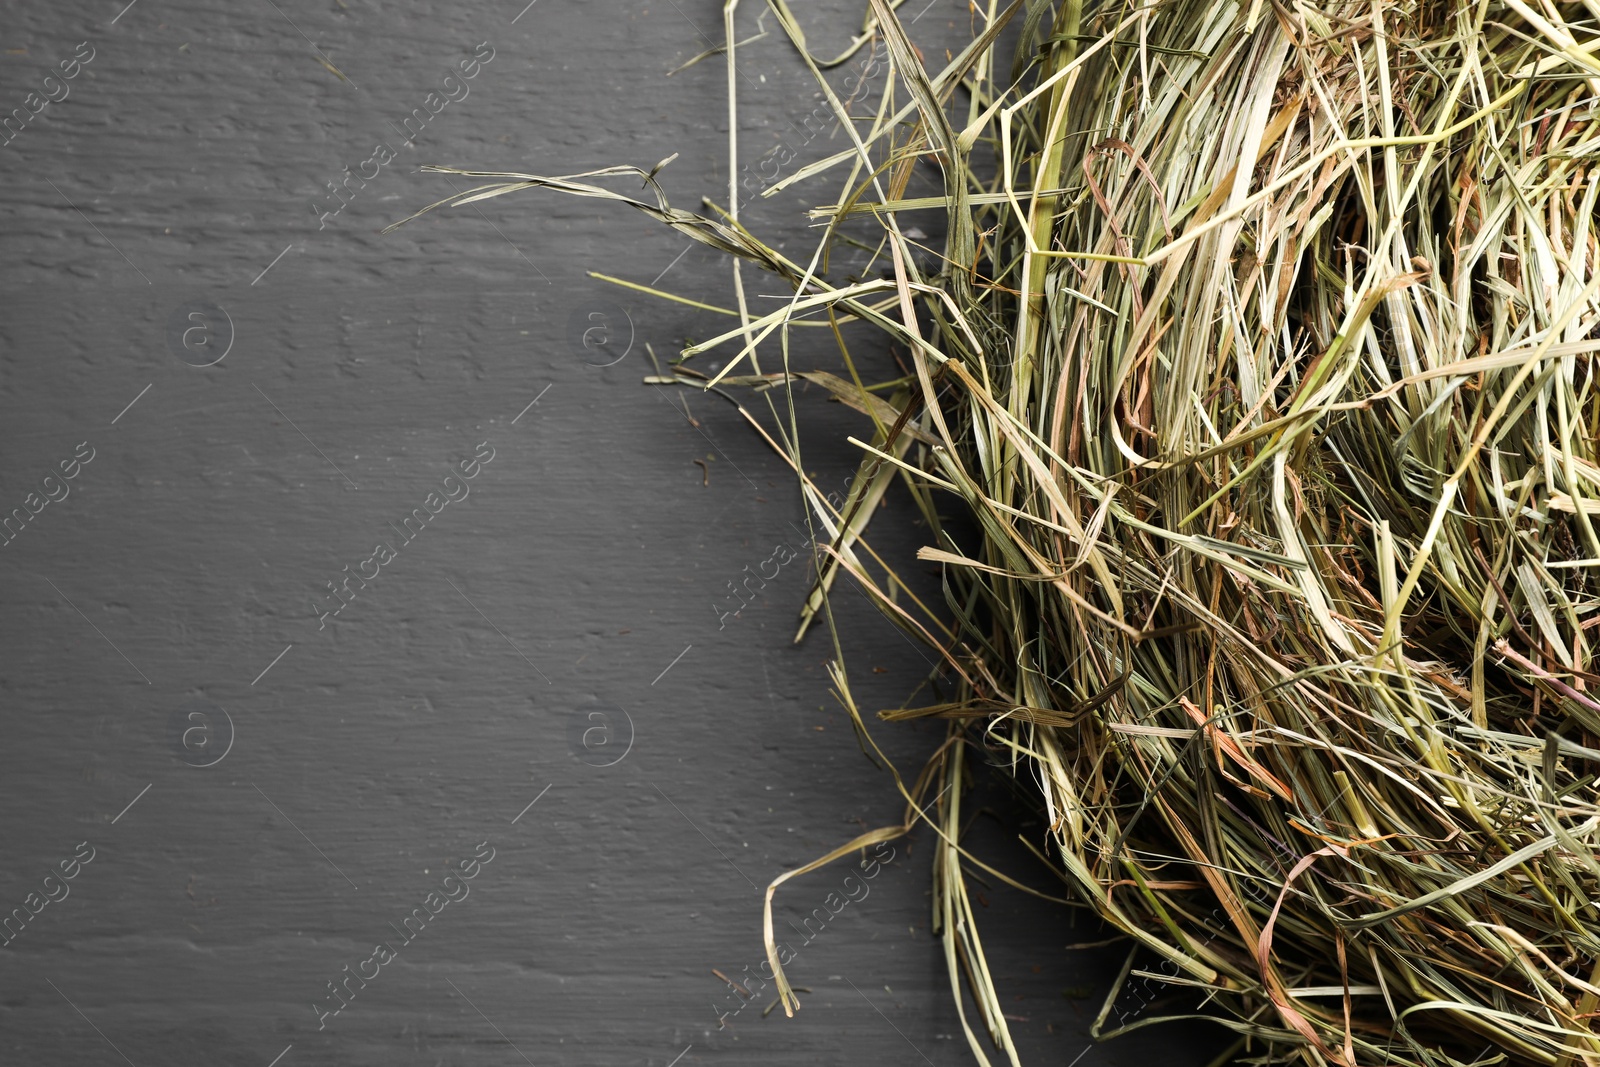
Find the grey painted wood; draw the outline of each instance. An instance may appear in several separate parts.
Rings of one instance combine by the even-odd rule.
[[[0,553],[1,906],[29,916],[0,951],[0,1059],[7,1063],[313,1065],[970,1063],[927,912],[928,837],[913,836],[835,916],[824,906],[849,871],[843,863],[785,886],[778,926],[812,924],[791,970],[806,1007],[793,1019],[736,1004],[712,968],[741,979],[761,961],[759,885],[901,812],[889,778],[868,765],[827,687],[825,634],[791,644],[805,564],[786,564],[737,618],[725,618],[727,592],[806,525],[790,475],[726,404],[642,387],[645,342],[666,355],[725,320],[633,297],[588,278],[591,269],[724,300],[727,266],[638,215],[587,201],[525,195],[425,219],[385,238],[377,229],[449,190],[422,162],[559,172],[681,155],[661,179],[678,203],[726,188],[721,61],[665,76],[721,32],[713,0],[430,4],[101,0],[7,5],[0,110],[23,109],[0,153],[5,185],[4,315],[0,317],[0,511],[23,509]],[[1030,1063],[1201,1062],[1191,1036],[1152,1036],[1089,1051],[1086,1030],[1121,951],[1066,951],[1097,933],[1064,913],[1002,888],[985,890],[986,941]],[[827,142],[793,122],[813,104],[789,47],[773,33],[740,60],[750,160],[781,144],[815,155]],[[852,591],[836,600],[865,708],[897,705],[927,671],[927,660]],[[839,442],[854,417],[810,398],[817,476],[842,482],[855,459]],[[974,847],[1047,889],[1052,876],[986,823]],[[879,730],[884,747],[911,770],[938,740],[932,726]],[[929,48],[960,39],[964,5],[935,0],[917,28]],[[749,210],[803,248],[795,197]],[[838,27],[855,4],[797,4],[811,26]],[[918,544],[910,524],[883,523],[882,548],[906,555]],[[337,1015],[329,983],[365,973]],[[825,347],[801,347],[796,359],[834,367]],[[581,340],[604,315],[609,348]],[[844,40],[837,28],[817,30],[819,52]]]

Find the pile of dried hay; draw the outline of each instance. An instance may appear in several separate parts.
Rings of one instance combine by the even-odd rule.
[[[958,829],[973,747],[1001,748],[1041,792],[1057,862],[1079,897],[1207,1000],[1245,1060],[1342,1064],[1600,1063],[1599,713],[1589,640],[1600,620],[1596,361],[1600,263],[1592,219],[1600,185],[1600,4],[1521,0],[1438,3],[1171,0],[1144,6],[1049,1],[974,4],[974,44],[941,69],[927,70],[887,0],[874,0],[862,38],[886,43],[897,81],[868,120],[848,117],[783,0],[769,0],[852,142],[780,183],[843,174],[818,254],[801,264],[764,245],[729,213],[691,214],[571,179],[504,174],[451,202],[542,185],[621,200],[790,282],[795,299],[773,314],[751,315],[738,285],[739,327],[685,352],[771,353],[801,321],[831,323],[852,380],[808,373],[874,420],[861,476],[838,512],[798,475],[831,542],[807,614],[825,613],[828,583],[844,569],[943,658],[946,700],[882,715],[948,719],[951,739],[907,795],[940,834],[935,897],[952,973],[967,977],[984,1030],[1016,1062],[968,901]],[[947,604],[936,612],[916,603],[861,538],[876,501],[893,478],[906,482],[936,536],[920,557],[945,565]],[[852,321],[866,321],[904,350],[912,375],[868,391],[849,349],[865,343]],[[862,220],[878,228],[878,278],[829,280],[825,254]],[[904,216],[948,220],[936,273],[923,274]],[[958,496],[983,533],[975,547],[942,532],[935,502]],[[793,396],[776,427],[780,450],[800,466]],[[917,167],[942,175],[944,197],[903,198]],[[783,371],[732,378],[781,397],[791,380],[783,344]],[[864,733],[841,656],[833,677]],[[671,380],[707,384],[681,361]]]

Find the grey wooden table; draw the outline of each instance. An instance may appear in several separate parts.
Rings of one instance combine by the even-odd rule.
[[[715,0],[478,2],[100,0],[68,4],[7,4],[0,81],[4,312],[0,323],[0,704],[6,729],[0,756],[0,1062],[38,1064],[426,1064],[969,1063],[938,945],[929,933],[927,834],[898,843],[834,912],[848,864],[789,883],[778,899],[805,1008],[762,1016],[771,989],[743,1011],[713,969],[741,981],[760,964],[760,886],[901,811],[888,777],[869,766],[826,686],[824,634],[792,644],[805,564],[785,565],[734,618],[728,588],[801,541],[805,523],[791,475],[726,404],[642,386],[646,344],[667,355],[726,321],[595,282],[595,270],[722,302],[728,266],[640,215],[588,201],[527,195],[431,216],[383,238],[380,227],[451,189],[421,163],[560,173],[680,155],[661,181],[686,207],[727,188],[722,60],[666,75],[721,34]],[[1167,1032],[1091,1048],[1086,1032],[1122,950],[1067,950],[1098,935],[1063,912],[1001,887],[985,890],[986,942],[1028,1063],[1202,1062],[1194,1035]],[[754,165],[821,155],[830,133],[803,118],[816,103],[789,45],[773,32],[742,52],[743,152]],[[853,592],[835,598],[864,707],[896,706],[927,671],[927,660]],[[817,477],[842,483],[856,459],[840,441],[854,417],[819,401],[810,406]],[[1053,879],[996,823],[979,822],[973,846],[1047,891]],[[915,26],[926,47],[941,49],[967,32],[965,4],[933,0]],[[747,217],[796,249],[809,239],[792,199],[752,204]],[[797,4],[823,52],[840,45],[857,4]],[[881,730],[884,747],[911,769],[939,739],[935,727]],[[884,549],[909,554],[916,530],[885,522]],[[831,368],[838,358],[820,347],[796,355]]]

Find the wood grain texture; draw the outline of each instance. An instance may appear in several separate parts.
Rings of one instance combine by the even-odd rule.
[[[662,180],[684,207],[725,189],[720,59],[665,77],[719,33],[720,5],[707,0],[464,4],[111,2],[8,6],[0,109],[22,108],[85,40],[94,57],[0,149],[5,185],[4,315],[0,317],[0,505],[26,511],[0,552],[1,908],[21,907],[82,841],[95,855],[0,951],[0,1059],[7,1063],[316,1065],[969,1063],[937,945],[928,934],[925,838],[899,843],[866,897],[829,919],[791,967],[806,1006],[792,1021],[749,1007],[719,1029],[730,978],[761,960],[757,885],[900,813],[889,779],[868,765],[826,689],[823,634],[790,644],[805,575],[786,568],[738,618],[723,624],[715,604],[805,521],[786,472],[725,404],[642,387],[645,341],[664,355],[724,324],[603,287],[588,269],[648,281],[683,252],[683,241],[643,219],[567,198],[509,198],[433,216],[381,238],[380,227],[450,190],[421,163],[568,172],[683,153]],[[1063,951],[1096,933],[1012,891],[987,891],[995,921],[983,932],[1031,1063],[1072,1063],[1120,954]],[[741,58],[749,158],[801,136],[787,120],[813,103],[788,46],[772,34]],[[899,704],[928,664],[853,591],[840,590],[840,623],[865,665],[854,682],[865,707]],[[1078,1064],[1202,1061],[1193,1035],[1158,1035],[1084,1053]],[[615,365],[593,367],[572,322],[622,311],[635,344]],[[813,397],[817,471],[842,481],[855,457],[830,442],[859,418]],[[727,287],[724,265],[691,249],[662,283],[715,302]],[[847,872],[834,867],[784,888],[780,922],[802,923]],[[465,896],[401,929],[483,841],[494,851]],[[979,848],[1044,887],[1050,878],[997,828],[978,829]],[[927,725],[884,729],[884,744],[910,768],[938,739]],[[965,31],[965,5],[938,0],[922,22],[931,47]],[[394,955],[332,1016],[329,984],[364,969],[380,942]],[[26,505],[82,443],[94,451],[55,501]],[[854,5],[827,0],[804,11],[816,26],[858,23]],[[792,200],[749,209],[804,241]],[[462,90],[447,82],[483,45],[494,52]],[[446,480],[485,446],[494,454],[470,479]],[[881,547],[908,554],[917,543],[909,523]],[[796,355],[832,371],[838,359],[819,347]]]

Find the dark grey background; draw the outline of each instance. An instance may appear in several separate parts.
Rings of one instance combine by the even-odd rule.
[[[722,34],[715,0],[420,2],[99,0],[5,5],[0,113],[11,113],[85,40],[94,59],[0,151],[5,207],[0,358],[0,514],[10,514],[83,441],[95,456],[0,554],[0,913],[9,913],[83,840],[96,857],[0,954],[0,1062],[39,1064],[424,1064],[969,1063],[938,944],[929,934],[927,831],[902,842],[865,901],[847,907],[789,968],[806,1006],[794,1019],[760,1014],[772,991],[719,1029],[731,996],[711,968],[737,978],[761,959],[759,885],[902,813],[890,778],[867,763],[827,684],[825,631],[791,644],[805,567],[789,566],[740,617],[717,627],[726,588],[806,524],[791,474],[726,403],[643,385],[646,341],[664,358],[730,321],[590,280],[597,270],[726,304],[728,263],[634,212],[594,201],[530,193],[429,216],[385,238],[377,230],[451,189],[421,163],[561,173],[682,154],[661,178],[677,204],[727,198],[723,60],[666,75]],[[1009,889],[979,885],[986,945],[1027,1063],[1202,1062],[1188,1036],[1158,1033],[1092,1049],[1085,1032],[1124,950],[1067,950],[1101,935],[1088,923]],[[792,48],[774,31],[740,55],[744,158],[786,143],[811,160],[841,143],[795,125],[816,101]],[[481,841],[497,850],[463,901],[451,905],[320,1033],[313,1004]],[[835,599],[863,708],[898,706],[928,672],[927,658],[842,584]],[[998,787],[971,837],[977,851],[1048,893],[1063,888],[1012,839],[1024,812]],[[864,423],[809,396],[808,460],[821,483],[842,484],[858,458],[841,440]],[[389,530],[485,440],[495,457],[415,541],[401,548]],[[747,209],[751,223],[798,255],[812,242],[797,209],[838,193],[826,183]],[[495,55],[407,148],[394,129],[482,41]],[[313,606],[382,539],[400,555],[323,629]],[[932,61],[968,32],[964,2],[932,0],[913,28]],[[796,3],[820,54],[837,52],[865,4]],[[312,205],[382,142],[400,154],[327,220]],[[782,887],[778,929],[821,905],[849,860]],[[880,727],[878,738],[909,773],[943,735],[932,725]],[[607,314],[620,362],[597,369],[570,323]],[[908,514],[879,523],[878,547],[906,563],[918,542]],[[573,744],[595,709],[611,716],[613,748]],[[178,743],[194,708],[210,708],[210,750]],[[204,325],[188,350],[168,340],[173,315]],[[838,369],[835,351],[800,345],[796,364]],[[890,354],[866,345],[862,362],[887,374]],[[746,0],[740,35],[756,34],[759,4]]]

